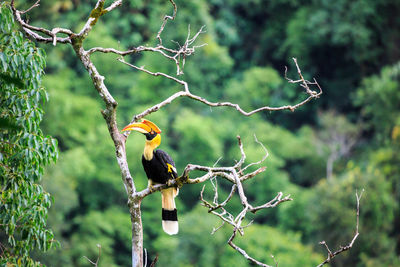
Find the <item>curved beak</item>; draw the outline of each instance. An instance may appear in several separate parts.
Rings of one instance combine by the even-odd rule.
[[[152,122],[148,120],[143,119],[143,121],[138,123],[134,123],[130,124],[123,128],[121,132],[128,131],[137,131],[141,133],[145,134],[149,133],[153,131],[159,134],[161,133],[161,130]]]

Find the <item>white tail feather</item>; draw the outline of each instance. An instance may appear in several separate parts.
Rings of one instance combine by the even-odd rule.
[[[170,235],[174,235],[178,233],[179,230],[178,221],[164,221],[163,219],[162,223],[163,231]]]

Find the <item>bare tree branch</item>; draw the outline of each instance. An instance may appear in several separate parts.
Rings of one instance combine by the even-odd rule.
[[[362,126],[359,122],[355,124],[348,121],[343,115],[339,114],[333,110],[329,110],[324,112],[318,112],[318,115],[321,127],[316,133],[315,137],[317,152],[327,158],[326,161],[326,178],[332,180],[334,163],[340,158],[347,157],[357,142],[360,135]]]
[[[271,257],[274,261],[275,265],[275,267],[278,267],[278,262],[272,254]]]
[[[158,254],[156,254],[156,256],[153,261],[150,265],[150,267],[154,267],[156,264],[158,260]]]
[[[281,203],[292,200],[289,195],[283,198],[282,199],[283,193],[279,192],[275,198],[265,204],[255,207],[249,204],[241,182],[247,179],[243,179],[244,171],[241,167],[244,163],[245,155],[240,137],[238,137],[238,141],[241,153],[241,158],[235,166],[230,169],[230,173],[226,175],[231,175],[234,183],[228,196],[223,202],[219,203],[218,200],[218,189],[216,180],[211,179],[211,183],[213,187],[214,194],[213,203],[211,203],[205,199],[203,194],[205,186],[203,186],[203,189],[200,194],[200,199],[203,205],[208,208],[208,212],[213,214],[222,220],[221,226],[213,229],[212,234],[222,227],[223,224],[227,223],[233,227],[233,232],[227,243],[234,249],[244,256],[249,261],[260,266],[270,267],[248,255],[246,251],[235,244],[233,241],[238,231],[240,235],[244,235],[244,228],[248,227],[251,223],[247,225],[242,225],[245,217],[248,212],[255,213],[260,210],[275,207]],[[225,207],[232,198],[237,191],[242,204],[244,208],[235,216],[227,211]],[[263,162],[268,157],[268,152],[262,144],[255,138],[258,143],[265,149],[266,154],[259,163]]]
[[[359,196],[357,191],[356,194],[356,201],[357,205],[356,210],[356,230],[355,234],[350,242],[347,246],[340,246],[340,249],[334,252],[331,251],[325,241],[321,241],[320,244],[325,246],[326,250],[328,251],[328,255],[326,259],[320,264],[316,267],[320,267],[328,263],[335,257],[341,253],[350,249],[351,249],[356,239],[358,238],[359,234],[359,218],[360,204],[360,200],[364,191],[364,188]]]
[[[88,51],[89,55],[95,52],[110,53],[114,53],[123,56],[128,55],[133,53],[137,53],[146,51],[157,52],[161,54],[168,59],[174,61],[176,65],[176,75],[180,75],[183,74],[183,69],[185,62],[185,57],[192,55],[195,51],[195,49],[203,46],[207,44],[203,44],[195,46],[191,46],[196,40],[199,35],[204,32],[204,26],[190,39],[190,26],[188,29],[188,34],[185,43],[181,46],[178,42],[179,50],[169,48],[165,47],[162,43],[161,34],[164,29],[166,24],[168,20],[174,20],[176,16],[177,7],[174,1],[170,0],[174,8],[173,16],[165,15],[163,22],[158,33],[156,37],[159,41],[159,44],[155,47],[149,47],[141,46],[124,51],[120,51],[113,48],[106,48],[98,47],[92,48]],[[119,1],[117,1],[107,9],[104,9],[102,14],[110,8],[112,7],[114,8],[120,4]],[[181,56],[182,58],[182,68],[181,65]],[[135,68],[139,68],[135,66]]]
[[[159,31],[158,32],[156,37],[159,41],[159,44],[162,45],[162,42],[161,35],[165,27],[168,20],[174,20],[176,16],[177,10],[177,6],[173,0],[170,0],[170,1],[173,6],[173,14],[172,16],[166,15],[164,17],[163,22],[161,26]]]
[[[101,256],[101,245],[99,244],[97,244],[98,250],[98,256],[95,262],[91,260],[87,257],[85,256],[83,256],[85,259],[89,261],[89,263],[90,263],[96,267],[98,266],[98,263]]]
[[[21,11],[16,9],[14,4],[15,0],[11,0],[11,6],[16,19],[23,29],[26,34],[37,41],[49,43],[50,41],[55,46],[57,42],[62,43],[68,43],[72,44],[72,42],[75,38],[75,40],[85,38],[92,28],[96,23],[98,18],[103,15],[114,9],[122,4],[122,0],[117,0],[112,3],[107,9],[103,9],[105,0],[98,0],[87,21],[84,26],[79,33],[75,33],[69,29],[61,28],[57,27],[50,30],[40,27],[33,26],[27,23],[22,19],[21,15],[27,13],[35,7],[39,6],[40,0],[39,0],[29,8],[27,10]],[[58,32],[59,33],[67,35],[67,37],[57,37]],[[43,33],[46,37],[39,35],[37,32]]]
[[[22,27],[23,31],[30,37],[38,41],[43,42],[49,42],[53,43],[53,44],[57,42],[62,43],[71,43],[70,37],[66,37],[62,38],[60,37],[56,37],[56,33],[61,33],[69,35],[72,35],[73,33],[71,30],[62,28],[55,28],[51,30],[48,30],[44,28],[33,26],[27,23],[21,18],[21,14],[24,14],[31,10],[35,7],[39,6],[39,0],[33,5],[25,11],[20,11],[15,8],[14,0],[11,0],[11,7],[13,11],[15,17],[17,21]],[[49,37],[44,37],[38,34],[37,32],[41,33]]]
[[[317,92],[310,90],[309,86],[307,85],[314,85],[312,84],[318,85],[318,84],[314,78],[314,82],[310,82],[306,80],[305,80],[301,72],[300,68],[297,63],[297,59],[296,58],[292,58],[295,63],[300,80],[295,81],[291,79],[288,78],[286,74],[287,74],[287,69],[285,66],[285,78],[291,83],[300,83],[301,86],[306,89],[307,94],[311,95],[316,94],[317,94]]]
[[[122,0],[116,0],[118,1],[114,1],[109,7],[104,9],[103,12],[104,14],[111,11],[116,8],[120,6],[121,4],[122,6]]]
[[[212,102],[200,96],[192,94],[186,81],[177,78],[162,72],[154,72],[127,62],[120,58],[118,60],[127,65],[138,70],[154,76],[162,76],[175,82],[183,86],[183,90],[172,95],[165,100],[147,109],[141,113],[134,116],[132,122],[140,119],[152,113],[169,104],[178,98],[184,96],[203,103],[212,107],[216,107],[225,106],[234,108],[244,115],[249,116],[262,111],[294,110],[310,101],[312,99],[317,98],[322,94],[322,90],[316,80],[310,82],[304,79],[296,59],[292,58],[296,66],[300,79],[294,80],[287,78],[285,70],[285,78],[291,83],[299,83],[306,91],[308,97],[301,102],[294,105],[288,105],[277,107],[273,107],[265,106],[248,112],[242,109],[239,104],[228,102]],[[123,56],[135,53],[146,52],[155,52],[159,53],[168,59],[174,61],[177,67],[177,76],[183,72],[180,66],[180,56],[184,59],[195,52],[195,48],[200,47],[204,45],[190,47],[204,30],[204,26],[190,39],[190,27],[185,43],[179,50],[171,49],[164,47],[160,36],[165,27],[167,20],[175,18],[177,8],[175,2],[170,0],[174,8],[174,12],[173,16],[166,15],[157,37],[161,42],[155,47],[147,47],[141,46],[124,51],[120,51],[113,48],[109,48],[95,47],[85,51],[88,56],[95,52],[110,53],[114,53]],[[102,15],[120,5],[123,1],[114,1],[111,6],[103,10],[104,0],[99,0],[85,25],[79,33],[75,34],[68,29],[56,28],[50,31],[43,28],[35,27],[25,23],[21,18],[19,10],[15,12],[18,20],[28,34],[39,41],[57,43],[55,42],[66,43],[71,43],[71,37],[80,40],[86,37],[97,20]],[[57,33],[63,33],[70,36],[65,38],[56,37]],[[43,37],[33,32],[35,30],[51,37]],[[309,86],[317,86],[318,92],[311,90]]]
[[[145,51],[158,52],[166,58],[175,62],[176,68],[176,76],[183,74],[183,69],[185,62],[185,58],[193,54],[196,49],[206,45],[207,44],[203,44],[195,46],[191,46],[196,40],[199,35],[204,32],[204,25],[190,40],[190,27],[188,30],[188,36],[185,42],[182,46],[177,43],[179,50],[168,48],[164,46],[160,43],[155,47],[149,47],[141,46],[125,51],[120,51],[110,48],[107,49],[98,47],[90,49],[89,53],[99,52],[108,53],[114,53],[123,56],[133,53],[136,53]],[[134,65],[126,63],[123,59],[118,59],[122,62],[138,70],[140,70],[152,75],[157,76],[161,74],[157,73],[157,75],[147,70],[142,67],[138,67]],[[173,76],[167,75],[169,79],[172,79]],[[181,64],[181,56],[182,58],[182,67]]]
[[[203,187],[201,192],[200,193],[200,197],[202,201],[204,206],[209,208],[208,212],[211,212],[220,208],[222,208],[231,200],[233,196],[236,191],[237,186],[234,184],[231,189],[231,191],[228,196],[222,203],[218,203],[217,199],[218,197],[218,191],[217,187],[213,184],[214,188],[214,192],[215,192],[213,204],[210,203],[205,200],[203,196],[205,185]]]
[[[240,253],[245,258],[254,264],[265,267],[272,267],[272,266],[265,264],[255,259],[248,255],[246,251],[239,247],[235,244],[234,245],[233,240],[236,236],[237,229],[234,229],[232,236],[229,238],[228,243],[231,247]]]
[[[143,67],[139,67],[135,65],[129,63],[120,58],[119,61],[129,66],[138,70],[154,76],[162,76],[175,82],[183,86],[183,90],[175,93],[165,100],[147,109],[141,113],[134,116],[131,122],[135,122],[169,104],[176,99],[184,96],[203,103],[211,107],[218,107],[225,106],[234,108],[238,111],[245,116],[250,116],[256,113],[263,111],[274,111],[289,110],[293,111],[313,99],[318,98],[322,93],[322,89],[314,78],[314,82],[305,81],[300,71],[301,79],[296,81],[288,79],[292,83],[299,83],[302,87],[306,89],[308,96],[306,99],[294,105],[288,105],[276,107],[272,107],[266,106],[247,112],[242,109],[239,104],[228,102],[212,102],[200,96],[192,94],[189,89],[189,86],[186,81],[178,79],[170,75],[164,73],[158,72],[152,72],[148,70]],[[309,86],[311,85],[316,86],[319,92],[312,91]],[[295,58],[293,59],[298,70],[300,69]]]
[[[40,0],[37,0],[31,7],[26,10],[22,11],[20,11],[20,14],[23,14],[28,12],[34,8],[40,6]]]

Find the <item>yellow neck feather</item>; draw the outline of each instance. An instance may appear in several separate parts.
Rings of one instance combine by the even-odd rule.
[[[144,158],[149,161],[152,160],[153,156],[153,151],[158,147],[161,142],[161,137],[158,133],[152,140],[146,140],[144,151]]]

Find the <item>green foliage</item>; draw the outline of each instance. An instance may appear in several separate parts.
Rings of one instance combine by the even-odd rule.
[[[324,91],[324,97],[318,101],[318,105],[348,111],[351,107],[350,93],[356,89],[356,84],[366,75],[379,71],[382,65],[395,63],[399,57],[397,46],[399,34],[393,30],[399,26],[399,21],[395,19],[395,15],[400,9],[399,3],[388,0],[362,0],[352,1],[344,0],[336,1],[334,5],[329,1],[320,0],[304,1],[290,0],[264,1],[213,0],[211,11],[215,18],[215,25],[218,38],[218,42],[230,48],[230,52],[240,71],[247,69],[251,64],[259,66],[271,65],[278,70],[282,70],[285,64],[291,66],[291,57],[298,58],[304,74],[310,78],[316,75]],[[309,105],[304,108],[310,111],[313,106]],[[295,77],[296,72],[288,72]]]
[[[384,67],[379,74],[364,79],[360,88],[358,89],[355,100],[356,105],[361,107],[362,115],[368,130],[371,134],[372,145],[368,149],[368,156],[363,160],[365,165],[376,167],[380,173],[390,184],[391,197],[393,197],[396,204],[394,214],[393,224],[398,225],[400,218],[399,213],[400,193],[400,183],[398,178],[400,174],[399,164],[400,160],[399,150],[400,140],[399,136],[400,124],[399,118],[400,108],[398,102],[399,96],[398,92],[399,86],[399,63],[392,66]],[[391,234],[390,237],[381,234],[381,246],[392,246],[398,249],[400,245],[399,241],[400,231],[397,226],[390,230]],[[362,259],[366,266],[371,266],[380,260],[382,257],[378,255],[375,259],[366,254],[362,254]],[[383,254],[387,257],[387,266],[399,264],[397,259],[392,256],[393,252],[387,248]],[[393,245],[391,237],[398,241]],[[389,197],[385,194],[384,197]]]
[[[355,101],[356,105],[361,107],[362,114],[366,119],[366,123],[370,130],[374,131],[377,141],[382,142],[385,140],[389,140],[395,125],[399,125],[400,121],[398,120],[400,113],[400,63],[397,64],[390,67],[383,68],[379,75],[374,75],[370,77],[363,79],[361,86],[355,95],[356,96]]]
[[[7,124],[2,124],[0,131],[0,181],[1,191],[0,222],[1,236],[0,240],[2,249],[0,256],[1,265],[35,266],[41,264],[31,258],[29,253],[36,248],[43,251],[49,250],[55,242],[53,232],[46,227],[47,211],[51,204],[51,197],[42,187],[39,183],[43,174],[44,166],[57,159],[58,153],[56,140],[48,136],[44,136],[39,126],[43,116],[42,104],[47,100],[47,93],[41,85],[41,78],[45,64],[45,56],[44,51],[35,47],[33,43],[23,38],[23,34],[15,29],[14,22],[11,11],[5,4],[0,4],[0,14],[2,18],[0,22],[0,63],[1,67],[0,116]]]
[[[273,95],[277,95],[282,86],[283,82],[279,74],[272,68],[267,68],[255,67],[245,71],[243,75],[243,80],[239,81],[233,80],[231,84],[228,86],[229,90],[227,90],[227,98],[236,103],[240,103],[242,107],[246,110],[250,110],[258,108],[263,106],[267,103],[274,104],[272,99],[277,98]]]
[[[233,60],[229,55],[227,49],[218,45],[211,34],[206,33],[196,44],[208,44],[204,47],[198,48],[196,53],[191,60],[188,59],[184,69],[186,78],[193,92],[202,96],[205,96],[212,101],[218,101],[222,96],[224,92],[220,89],[226,86],[227,82],[226,82],[231,75],[233,64]],[[204,75],[207,79],[203,79]]]
[[[101,253],[100,264],[103,266],[129,266],[131,262],[131,258],[124,256],[130,252],[130,246],[131,226],[129,216],[126,216],[127,210],[121,210],[117,208],[111,208],[103,212],[93,211],[81,217],[76,217],[75,222],[79,227],[71,238],[71,242],[75,245],[71,249],[71,253],[75,260],[73,262],[73,266],[87,266],[88,263],[86,259],[82,257],[84,255],[90,259],[96,259],[98,256],[98,249],[97,244],[101,244]]]
[[[59,89],[53,97],[54,89],[49,92],[52,97],[52,101],[53,105],[49,105],[47,109],[43,128],[54,136],[58,138],[61,149],[66,152],[61,155],[58,165],[60,171],[54,174],[59,178],[64,177],[70,180],[81,185],[75,189],[81,192],[85,192],[80,199],[81,208],[86,207],[106,207],[116,199],[120,200],[119,192],[121,192],[121,182],[118,178],[119,171],[117,165],[110,168],[109,163],[114,161],[112,155],[106,156],[112,149],[112,143],[108,138],[108,133],[105,125],[99,111],[100,107],[97,102],[86,96],[77,96],[63,89]],[[104,186],[111,193],[106,195],[112,199],[106,198],[89,188],[101,188]],[[52,81],[46,78],[45,83],[48,87]],[[64,100],[68,98],[72,101],[65,104]],[[118,177],[110,180],[109,177]]]
[[[223,133],[223,128],[215,127],[214,121],[210,118],[205,118],[197,115],[189,110],[186,109],[181,111],[180,115],[176,120],[173,126],[179,140],[180,140],[178,149],[183,153],[179,153],[182,158],[190,159],[193,163],[201,165],[209,165],[214,163],[223,152],[222,143],[219,141]],[[188,147],[198,147],[202,149],[201,153],[194,156],[190,150],[184,150]]]
[[[291,187],[289,192],[294,200],[284,205],[281,206],[278,212],[278,222],[277,227],[283,231],[288,230],[298,233],[301,233],[302,240],[315,245],[317,241],[318,242],[322,240],[316,240],[312,233],[316,222],[311,220],[311,215],[314,214],[315,205],[310,201],[314,199],[313,197],[315,194],[314,190],[310,189],[303,189],[296,187]],[[318,223],[322,220],[317,220]]]
[[[322,256],[312,251],[311,246],[305,246],[300,242],[301,238],[300,234],[285,231],[283,232],[275,228],[259,225],[254,225],[246,230],[244,236],[238,238],[237,244],[244,249],[251,255],[257,259],[270,265],[274,265],[274,261],[271,256],[272,254],[280,266],[314,266],[322,262]],[[229,257],[232,264],[235,262]]]
[[[63,87],[54,84],[58,81],[61,80],[69,79],[68,74],[61,73],[54,77],[46,77],[44,82],[47,87],[50,88],[49,93],[53,105],[49,105],[46,110],[45,120],[43,126],[49,133],[54,133],[53,135],[58,139],[61,150],[67,150],[77,146],[88,142],[92,144],[96,142],[98,137],[96,129],[100,128],[101,116],[98,111],[100,107],[96,101],[84,96],[77,96],[64,89],[68,87],[68,83]],[[65,99],[70,99],[71,101],[65,102]],[[88,118],[98,118],[94,119],[88,120]],[[81,138],[85,135],[85,139]]]

